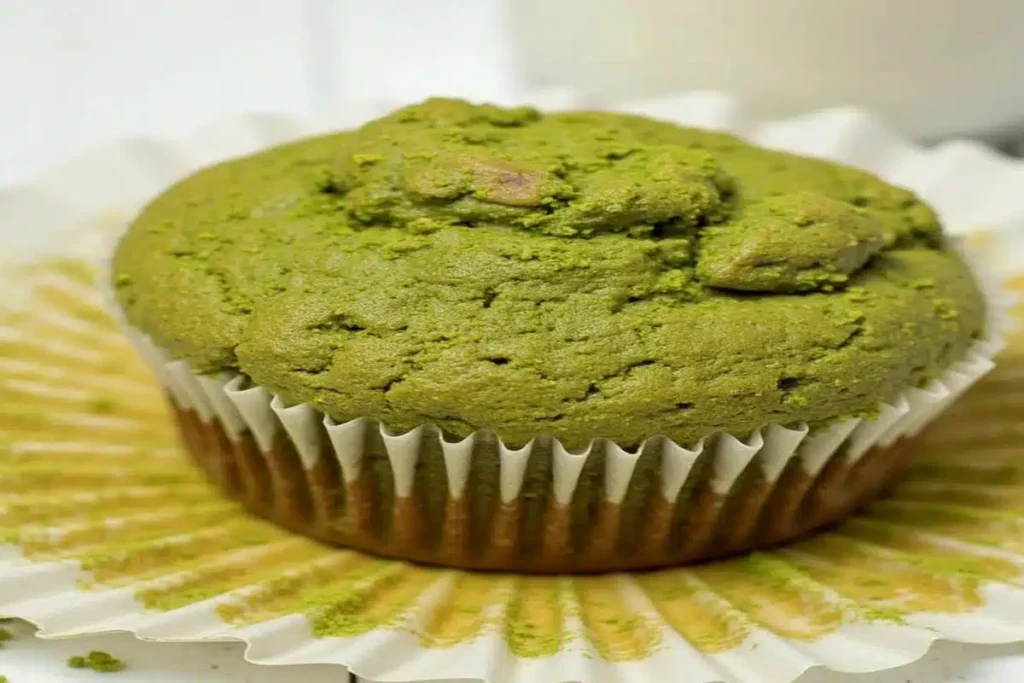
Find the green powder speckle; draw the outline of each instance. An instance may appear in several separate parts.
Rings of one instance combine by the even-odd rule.
[[[86,656],[73,656],[67,660],[67,666],[71,668],[82,669],[90,669],[99,673],[111,673],[121,671],[125,669],[125,663],[108,653],[103,651],[90,651]]]
[[[983,327],[985,303],[967,267],[945,243],[936,215],[913,194],[857,169],[748,145],[737,138],[630,115],[584,112],[545,115],[528,108],[510,109],[431,99],[350,131],[301,141],[201,170],[160,195],[139,215],[115,252],[117,296],[131,322],[199,371],[238,371],[282,396],[287,404],[308,403],[339,420],[372,415],[399,432],[430,421],[456,437],[487,427],[514,444],[547,433],[574,447],[601,436],[629,445],[657,433],[687,444],[717,431],[747,434],[769,423],[823,423],[870,410],[903,388],[923,383],[959,360]]]
[[[115,405],[114,401],[109,397],[102,396],[100,397],[95,397],[89,401],[89,411],[96,414],[109,414],[113,412]]]
[[[413,569],[388,573],[371,584],[362,586],[340,587],[325,595],[310,596],[306,601],[313,632],[318,637],[353,637],[375,629],[395,628],[405,615],[410,605],[428,585],[437,580],[438,576],[433,570]]]
[[[505,611],[503,622],[504,635],[510,649],[517,657],[534,658],[551,656],[560,651],[572,636],[569,630],[565,628],[566,606],[565,595],[568,589],[563,581],[522,577]]]

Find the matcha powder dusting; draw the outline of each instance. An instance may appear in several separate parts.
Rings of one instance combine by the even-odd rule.
[[[167,190],[141,212],[116,250],[113,283],[129,321],[199,372],[238,372],[292,403],[308,402],[337,420],[374,416],[398,432],[430,421],[456,437],[487,427],[515,445],[548,433],[574,448],[602,436],[628,446],[658,433],[688,444],[718,431],[747,434],[767,424],[820,423],[871,412],[882,402],[937,375],[962,358],[970,342],[981,334],[986,306],[969,270],[946,242],[936,215],[911,193],[856,169],[752,146],[736,138],[624,114],[583,112],[551,114],[436,98],[395,112],[355,130],[304,140],[204,169]]]

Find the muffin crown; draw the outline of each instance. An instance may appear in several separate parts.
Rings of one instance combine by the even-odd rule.
[[[768,424],[819,424],[872,411],[882,401],[939,374],[959,359],[982,330],[985,303],[968,269],[945,244],[936,215],[911,193],[856,169],[752,146],[734,137],[623,114],[584,112],[551,114],[430,99],[347,132],[305,140],[201,170],[157,197],[135,220],[114,255],[114,284],[129,321],[198,372],[239,371],[292,403],[308,403],[339,420],[370,415],[401,431],[429,421],[458,437],[486,428],[515,444],[548,433],[575,447],[602,436],[628,446],[658,433],[685,444],[722,431],[742,435]]]

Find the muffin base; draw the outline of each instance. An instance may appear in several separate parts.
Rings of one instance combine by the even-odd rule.
[[[307,470],[287,437],[280,431],[270,451],[263,454],[247,431],[233,442],[219,424],[203,422],[196,413],[170,402],[182,438],[191,459],[225,495],[242,503],[250,512],[297,533],[331,545],[424,564],[475,570],[529,573],[590,573],[649,569],[703,562],[795,540],[843,519],[882,494],[893,484],[914,454],[916,437],[873,448],[856,460],[838,453],[813,477],[794,459],[771,486],[751,466],[725,496],[711,489],[712,472],[706,472],[683,489],[675,502],[664,499],[656,482],[649,487],[640,511],[625,520],[623,506],[599,499],[561,504],[548,494],[538,507],[535,495],[523,495],[510,502],[496,501],[484,520],[474,518],[473,487],[461,498],[431,496],[432,504],[419,486],[407,498],[383,494],[379,478],[366,467],[354,481],[345,481],[336,458],[326,452]],[[427,514],[427,505],[443,506],[436,515]]]

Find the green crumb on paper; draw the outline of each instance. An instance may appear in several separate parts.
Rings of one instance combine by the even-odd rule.
[[[859,604],[857,610],[859,620],[868,623],[888,622],[892,625],[902,626],[906,625],[906,612],[895,606],[878,606]]]
[[[13,634],[8,630],[4,628],[0,628],[0,647],[2,647],[2,644],[13,639]]]
[[[4,676],[5,675],[0,675],[0,683],[9,683],[9,681],[8,677]]]
[[[103,651],[90,651],[86,656],[74,656],[68,659],[67,666],[71,668],[82,669],[90,669],[99,673],[110,673],[122,671],[125,667],[124,662],[108,653]]]
[[[113,412],[115,405],[111,399],[107,397],[96,397],[89,400],[89,411],[95,414],[109,414]]]

